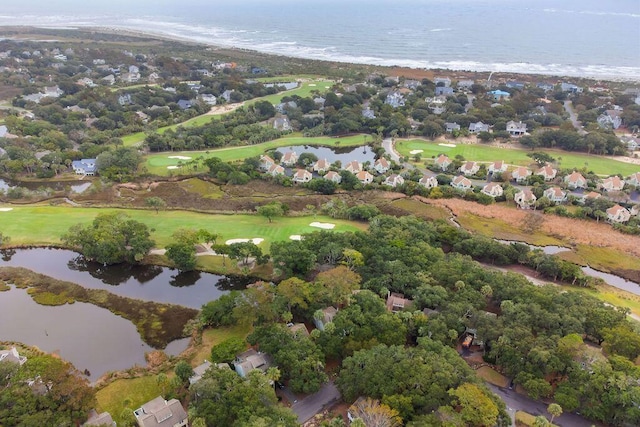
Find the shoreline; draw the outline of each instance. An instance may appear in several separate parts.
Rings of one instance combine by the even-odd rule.
[[[0,31],[5,29],[70,31],[117,35],[140,38],[147,38],[169,42],[177,42],[195,46],[205,46],[209,49],[218,50],[226,50],[285,58],[292,58],[318,62],[342,64],[354,66],[367,66],[392,69],[401,69],[427,71],[440,71],[447,73],[499,74],[536,77],[542,80],[554,78],[578,79],[633,84],[640,84],[640,74],[632,76],[627,76],[616,74],[607,75],[603,74],[589,74],[582,71],[566,73],[567,69],[591,69],[602,66],[593,64],[577,65],[544,64],[515,62],[510,63],[479,62],[471,60],[461,60],[460,64],[467,64],[470,68],[448,66],[442,67],[436,66],[440,61],[431,62],[426,60],[370,58],[360,61],[353,61],[355,58],[319,58],[312,55],[299,55],[267,50],[259,50],[220,42],[216,42],[165,32],[113,25],[103,26],[90,24],[86,25],[64,25],[0,25]],[[528,67],[531,71],[504,69],[513,66]],[[621,66],[613,66],[605,68],[629,69],[635,67]],[[565,68],[565,72],[548,68],[551,66]],[[30,38],[8,37],[10,39],[36,40]],[[45,40],[40,39],[39,41],[55,42],[55,39]],[[426,66],[416,66],[421,62],[425,62]]]

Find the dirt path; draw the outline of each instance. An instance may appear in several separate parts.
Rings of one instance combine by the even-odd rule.
[[[228,113],[233,111],[245,105],[245,104],[246,103],[243,102],[239,103],[231,104],[217,105],[212,107],[209,112],[208,112],[203,115],[219,115]]]

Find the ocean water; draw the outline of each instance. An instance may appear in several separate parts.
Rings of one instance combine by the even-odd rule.
[[[465,70],[547,74],[565,76],[580,76],[640,81],[640,0],[295,0],[26,0],[6,5],[0,10],[0,25],[35,25],[49,27],[72,27],[95,26],[130,29],[228,47],[237,47],[290,56],[357,63]]]

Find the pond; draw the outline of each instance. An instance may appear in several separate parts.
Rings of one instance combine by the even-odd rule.
[[[640,284],[609,273],[602,272],[594,269],[588,266],[582,267],[582,271],[587,275],[600,278],[604,280],[608,284],[612,286],[629,292],[640,296]]]
[[[331,163],[339,160],[344,165],[351,161],[356,160],[362,163],[367,162],[371,162],[372,166],[375,159],[375,154],[370,146],[365,145],[357,147],[351,147],[337,148],[327,147],[305,146],[295,146],[278,148],[277,151],[283,154],[291,151],[295,152],[298,156],[303,153],[312,153],[319,159],[327,159]]]
[[[89,370],[89,380],[94,381],[108,371],[127,369],[135,365],[146,366],[144,354],[154,349],[142,341],[134,325],[126,319],[115,315],[108,310],[86,303],[78,302],[61,306],[45,306],[35,303],[25,290],[12,287],[11,291],[0,292],[0,340],[16,341],[35,346],[46,352],[54,352],[70,362],[80,371]],[[167,346],[167,352],[176,355],[186,348],[189,341],[179,340]]]
[[[572,249],[565,247],[552,245],[542,246],[538,246],[525,243],[526,242],[507,240],[493,239],[500,243],[507,244],[513,244],[517,243],[522,244],[528,246],[531,250],[540,249],[546,254],[553,255],[562,252],[569,251]]]
[[[80,194],[87,190],[92,184],[92,182],[87,180],[79,181],[40,181],[34,182],[14,181],[2,178],[0,178],[0,190],[6,191],[11,188],[20,187],[34,191],[40,189],[50,189],[54,191],[61,191],[68,187],[69,187],[72,193]]]
[[[62,280],[69,281],[93,289],[104,289],[117,295],[151,301],[176,304],[191,308],[200,309],[204,303],[218,298],[223,294],[234,289],[242,289],[253,280],[246,277],[229,277],[200,272],[181,273],[174,269],[159,266],[122,264],[109,266],[87,261],[78,253],[68,250],[48,248],[34,248],[11,251],[3,251],[0,266],[12,266],[21,267]]]

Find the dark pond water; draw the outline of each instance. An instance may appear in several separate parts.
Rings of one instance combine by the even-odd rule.
[[[338,160],[342,162],[343,166],[351,161],[356,160],[362,163],[369,161],[372,165],[375,160],[375,155],[370,146],[364,145],[365,146],[338,148],[307,146],[295,146],[278,148],[277,151],[283,154],[290,151],[294,151],[298,156],[303,153],[312,153],[319,159],[326,159],[331,163],[332,163]]]
[[[551,245],[545,246],[539,246],[523,243],[525,242],[507,240],[493,239],[500,243],[507,244],[518,243],[523,244],[530,247],[531,250],[537,249],[541,249],[545,254],[549,254],[551,255],[571,250],[572,249],[564,247]]]
[[[42,188],[49,189],[56,191],[61,191],[68,187],[70,188],[72,192],[79,194],[87,190],[92,184],[92,182],[87,180],[79,181],[60,181],[28,182],[18,182],[0,178],[0,190],[7,190],[17,186],[31,190],[37,190]]]
[[[58,279],[77,283],[87,288],[104,289],[118,295],[145,300],[182,305],[188,307],[198,309],[206,302],[217,299],[221,295],[233,289],[242,289],[251,282],[250,278],[234,278],[199,272],[180,273],[176,270],[159,266],[122,264],[109,266],[87,261],[77,253],[69,250],[46,248],[18,249],[13,254],[5,250],[0,266],[20,266]]]
[[[586,267],[582,267],[582,271],[589,276],[598,277],[604,280],[608,284],[615,287],[629,292],[640,296],[640,284],[637,283],[612,274],[599,271],[588,266]]]
[[[0,292],[0,339],[8,341],[16,341],[35,346],[46,352],[56,352],[64,359],[69,361],[81,371],[88,369],[90,373],[89,379],[93,381],[108,371],[127,369],[137,364],[142,366],[146,365],[144,353],[153,349],[143,342],[133,324],[124,318],[115,315],[108,310],[90,304],[78,302],[61,306],[43,306],[35,303],[25,290],[13,288],[9,291]],[[173,351],[178,353],[186,348],[186,343],[181,346],[173,346]]]

